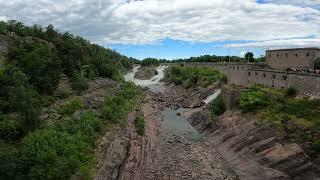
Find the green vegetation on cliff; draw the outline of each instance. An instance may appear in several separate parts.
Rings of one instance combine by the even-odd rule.
[[[320,113],[320,99],[296,98],[292,97],[293,91],[290,87],[287,91],[281,90],[277,90],[260,86],[254,86],[248,91],[241,94],[239,101],[239,107],[244,113],[253,114],[264,123],[271,123],[273,124],[290,139],[293,139],[303,145],[308,151],[310,155],[317,155],[320,151]]]
[[[82,104],[78,99],[72,100],[64,105],[62,111],[67,113],[62,120],[46,127],[35,131],[27,135],[18,146],[0,146],[0,179],[67,179],[72,175],[76,174],[80,179],[89,179],[92,174],[92,168],[94,165],[94,159],[96,143],[99,136],[110,124],[123,122],[127,117],[128,112],[132,110],[141,102],[142,96],[142,90],[131,84],[125,84],[121,85],[121,91],[111,98],[107,97],[104,103],[101,113],[88,110],[81,114],[79,118],[68,116],[74,108],[78,109]],[[8,121],[2,120],[0,124],[1,129],[0,131],[2,139],[9,140],[13,137],[18,136],[15,126]],[[141,129],[137,129],[140,135]]]
[[[122,73],[132,67],[132,60],[115,52],[68,33],[59,33],[50,25],[45,28],[37,25],[30,27],[16,21],[0,22],[0,40],[4,45],[8,44],[8,52],[0,55],[5,57],[5,61],[1,62],[0,69],[0,179],[68,179],[72,174],[82,179],[88,179],[91,174],[91,169],[94,164],[94,156],[97,138],[111,123],[125,120],[128,113],[136,104],[141,99],[142,93],[135,85],[125,83],[119,87],[120,91],[111,98],[106,98],[102,111],[84,110],[84,101],[78,98],[63,99],[75,94],[68,90],[64,89],[57,90],[62,77],[66,76],[69,81],[74,92],[81,94],[88,88],[90,80],[99,77],[106,77],[117,81],[120,85],[122,81]],[[55,109],[59,115],[59,121],[47,124],[41,121],[39,117],[43,108],[60,101],[64,102],[59,109]],[[80,113],[76,115],[72,115],[76,112]]]
[[[173,83],[177,85],[181,85],[186,88],[197,87],[197,86],[206,87],[208,86],[214,82],[219,81],[226,81],[226,76],[219,72],[211,68],[205,67],[180,67],[172,66],[166,70],[165,76],[165,80],[169,82]]]

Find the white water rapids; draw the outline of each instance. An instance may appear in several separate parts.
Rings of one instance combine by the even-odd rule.
[[[132,72],[131,72],[124,76],[126,82],[132,82],[139,86],[144,87],[148,87],[151,91],[158,92],[163,92],[163,87],[164,83],[163,82],[159,82],[164,78],[164,70],[169,66],[163,65],[160,66],[155,69],[159,73],[151,78],[152,79],[146,80],[140,80],[135,78],[134,76],[135,74],[141,66],[137,66],[133,68]]]

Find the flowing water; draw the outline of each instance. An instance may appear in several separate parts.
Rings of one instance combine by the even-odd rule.
[[[203,101],[207,104],[208,104],[215,99],[221,94],[221,89],[216,89],[214,93],[214,94],[211,95],[207,97],[208,98]]]
[[[164,84],[163,82],[159,82],[164,78],[164,71],[168,66],[163,65],[157,67],[156,70],[159,73],[151,78],[152,79],[146,80],[140,80],[135,78],[134,76],[135,74],[141,66],[137,66],[133,68],[132,72],[131,72],[124,76],[126,82],[132,82],[139,86],[144,87],[146,87],[150,89],[150,91],[155,92],[163,92],[164,88]]]
[[[180,115],[188,109],[181,108],[177,110],[169,109],[171,108],[165,108],[162,112],[163,121],[161,127],[161,132],[164,133],[188,139],[189,140],[198,141],[203,139],[203,136],[193,128],[187,120],[187,119]],[[149,88],[150,91],[155,92],[163,92],[164,88],[164,83],[160,81],[164,78],[164,71],[168,66],[163,65],[156,68],[158,74],[153,77],[149,80],[139,80],[134,77],[135,74],[141,66],[137,66],[133,68],[132,72],[131,72],[124,76],[126,82],[132,82],[139,86]],[[213,100],[221,93],[221,89],[217,89],[213,94],[207,97],[208,98],[203,101],[207,104]]]

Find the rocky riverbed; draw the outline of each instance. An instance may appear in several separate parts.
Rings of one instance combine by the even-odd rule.
[[[143,105],[143,115],[145,122],[145,133],[142,137],[137,134],[133,124],[135,117],[135,112],[129,114],[127,124],[116,128],[101,141],[99,148],[99,160],[95,179],[148,180],[176,180],[193,179],[208,180],[212,179],[219,180],[235,179],[252,180],[319,180],[319,170],[313,165],[312,161],[298,144],[285,142],[277,132],[275,128],[268,124],[260,125],[256,119],[245,117],[238,111],[228,111],[220,117],[213,120],[207,106],[208,101],[220,93],[220,83],[215,83],[206,88],[185,89],[179,86],[163,83],[159,85],[160,78],[150,83],[157,86],[152,91],[145,89],[145,97]]]

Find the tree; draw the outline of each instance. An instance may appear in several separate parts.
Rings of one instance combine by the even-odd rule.
[[[254,54],[251,52],[247,52],[245,55],[246,60],[250,62],[253,62],[254,60]]]

